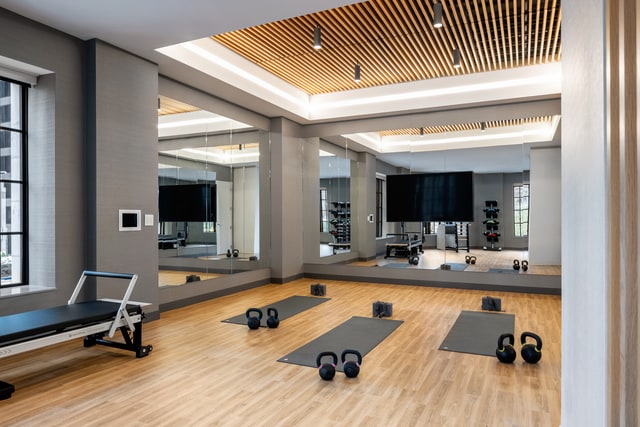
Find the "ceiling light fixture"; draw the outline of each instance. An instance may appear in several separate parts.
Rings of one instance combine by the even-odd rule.
[[[313,47],[314,49],[318,50],[322,48],[321,35],[321,28],[318,24],[314,29],[314,33],[313,38],[314,42]]]
[[[453,67],[456,68],[460,68],[461,66],[461,54],[459,49],[457,48],[455,48],[453,52]]]
[[[442,5],[438,0],[434,5],[433,8],[434,12],[433,23],[433,27],[436,28],[440,28],[443,26],[442,19],[443,12]]]
[[[357,63],[356,63],[354,71],[354,81],[356,82],[360,82],[361,78],[361,69],[359,64]]]

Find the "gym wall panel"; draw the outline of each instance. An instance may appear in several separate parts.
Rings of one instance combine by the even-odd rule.
[[[531,149],[530,156],[531,165],[530,180],[530,205],[529,248],[529,263],[537,265],[561,265],[561,188],[560,184],[561,168],[560,147],[549,148]]]
[[[303,238],[304,234],[302,213],[304,212],[303,191],[303,146],[305,139],[298,137],[298,126],[284,118],[279,118],[271,120],[271,199],[272,277],[274,281],[287,281],[293,278],[301,277],[303,270]]]
[[[562,426],[591,425],[595,426],[620,425],[607,423],[607,388],[606,370],[608,355],[612,353],[607,341],[607,292],[608,284],[607,271],[610,257],[607,245],[608,206],[607,147],[605,136],[605,117],[607,101],[605,94],[605,29],[604,2],[595,0],[564,0],[563,4],[562,29],[563,56],[562,61],[562,191],[562,296]]]
[[[87,41],[88,48],[87,141],[87,172],[88,194],[87,213],[90,221],[88,235],[88,266],[97,270],[133,273],[139,277],[132,299],[151,303],[153,307],[146,309],[147,314],[157,311],[159,302],[157,228],[158,194],[157,98],[158,94],[157,66],[151,63],[98,40]],[[135,209],[141,211],[143,222],[145,215],[153,215],[154,226],[142,226],[140,231],[118,231],[118,209]],[[98,297],[117,297],[121,289],[106,289],[99,287]]]
[[[67,301],[85,265],[86,237],[84,201],[84,145],[83,130],[84,110],[83,99],[84,43],[79,40],[0,8],[0,55],[43,68],[54,72],[40,78],[37,85],[30,90],[29,150],[30,174],[30,188],[33,192],[30,198],[30,285],[50,287],[52,291],[11,298],[11,303],[0,303],[0,315],[9,314],[63,304]]]

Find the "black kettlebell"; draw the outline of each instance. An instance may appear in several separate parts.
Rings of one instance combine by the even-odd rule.
[[[520,270],[520,266],[519,259],[518,261],[517,259],[513,261],[513,269],[517,271],[518,270]]]
[[[261,321],[263,314],[261,310],[257,308],[249,308],[246,312],[247,326],[248,324],[249,329],[257,329],[260,327]],[[253,313],[257,313],[257,317],[250,314]]]
[[[521,262],[521,266],[522,270],[526,272],[528,269],[528,261],[526,260],[522,260]]]
[[[532,364],[539,362],[542,356],[541,350],[542,348],[542,341],[540,337],[536,334],[532,332],[523,332],[521,335],[521,342],[522,346],[521,351],[521,355],[525,362]],[[527,337],[532,338],[537,342],[534,344],[526,342]]]
[[[349,378],[353,378],[357,377],[360,371],[360,367],[362,363],[362,357],[361,353],[356,350],[347,349],[342,352],[341,357],[341,362],[342,360],[344,374]],[[357,361],[347,360],[347,355],[356,355]]]
[[[336,353],[327,351],[319,353],[316,359],[316,363],[320,377],[324,380],[328,381],[333,379],[335,375],[336,370],[336,366],[338,362],[338,357]],[[322,360],[325,357],[331,357],[331,363],[323,363]]]
[[[278,311],[274,308],[268,308],[267,311],[267,324],[268,328],[277,328],[279,325]]]
[[[516,358],[516,351],[514,347],[513,348],[515,338],[513,334],[509,333],[501,334],[498,340],[498,346],[496,350],[496,356],[500,362],[505,363],[513,363]],[[508,339],[508,344],[504,344],[504,339]]]
[[[231,251],[229,248],[226,253],[226,255],[229,259],[231,256]]]

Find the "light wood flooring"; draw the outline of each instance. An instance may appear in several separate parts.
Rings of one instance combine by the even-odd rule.
[[[485,292],[477,291],[322,280],[331,300],[281,322],[279,329],[250,330],[244,326],[220,322],[253,306],[262,306],[293,295],[309,295],[310,278],[287,283],[269,285],[163,313],[160,319],[144,325],[144,343],[153,345],[154,350],[147,358],[137,359],[129,352],[97,346],[86,348],[77,340],[1,359],[0,379],[16,385],[13,397],[0,403],[0,426],[410,426],[558,426],[560,421],[561,296],[492,292],[492,296],[501,297],[504,311],[515,314],[515,335],[527,330],[537,332],[543,339],[542,361],[535,365],[525,364],[519,356],[514,365],[505,365],[490,357],[437,350],[461,310],[478,310]],[[405,322],[364,358],[359,378],[349,379],[339,373],[332,382],[322,381],[314,368],[281,363],[277,359],[354,316],[371,316],[371,303],[378,300],[393,302],[394,318]]]

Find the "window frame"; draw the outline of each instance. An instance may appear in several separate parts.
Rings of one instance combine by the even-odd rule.
[[[528,237],[529,233],[530,199],[530,184],[524,183],[519,184],[514,184],[512,193],[513,197],[513,206],[514,236],[517,237]],[[522,221],[523,212],[526,212],[526,221]],[[526,186],[526,196],[522,196],[522,191]],[[526,207],[523,207],[522,199],[526,198]],[[526,229],[523,233],[523,226]]]
[[[20,160],[21,174],[20,179],[2,179],[2,175],[0,175],[0,183],[21,186],[21,198],[20,209],[21,227],[20,231],[4,231],[0,228],[0,236],[20,236],[21,258],[21,276],[19,281],[4,284],[0,280],[0,288],[5,288],[28,285],[29,281],[28,272],[28,255],[29,251],[28,244],[28,152],[28,94],[29,84],[8,78],[0,75],[0,80],[9,84],[16,84],[20,89],[20,128],[18,129],[0,125],[0,131],[14,132],[20,134]]]

